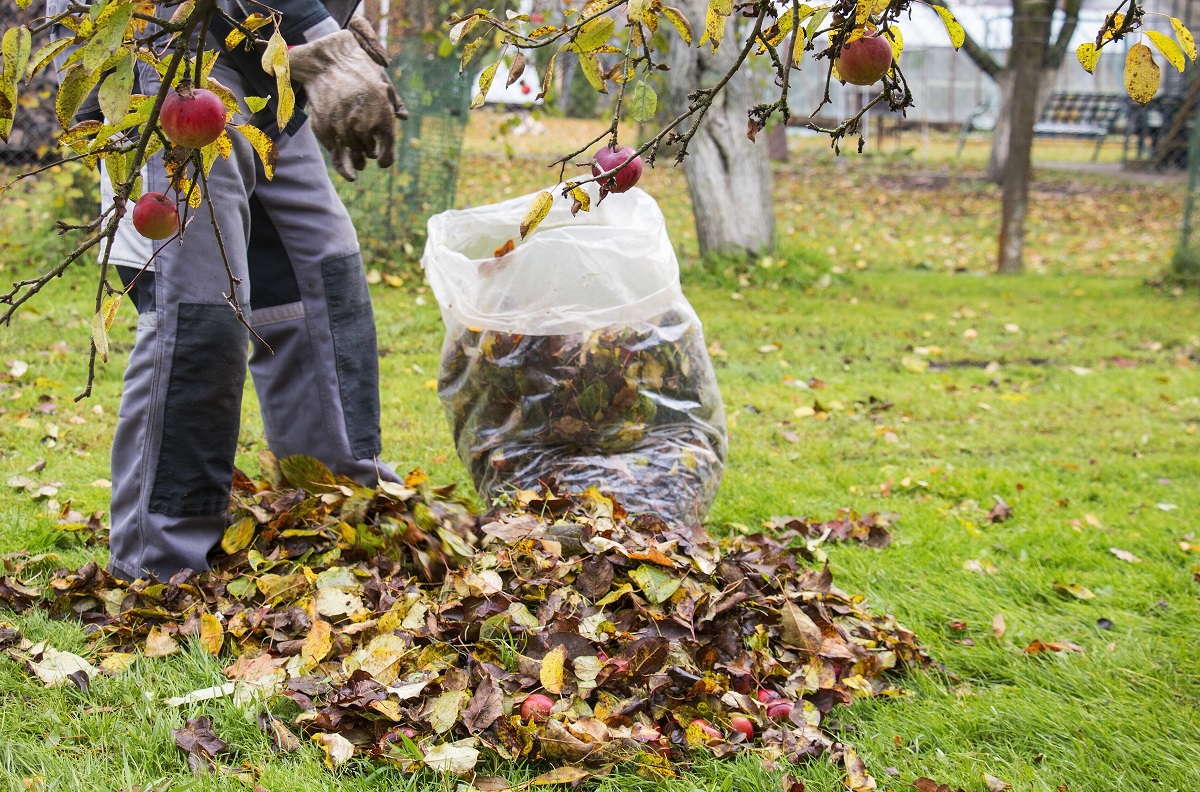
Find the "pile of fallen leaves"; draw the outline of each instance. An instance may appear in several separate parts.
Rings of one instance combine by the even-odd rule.
[[[753,748],[767,758],[798,759],[827,753],[845,765],[851,789],[875,788],[860,758],[821,727],[832,707],[863,697],[898,694],[887,674],[927,661],[912,633],[834,586],[830,570],[813,565],[813,537],[881,539],[890,516],[842,514],[829,526],[777,517],[786,530],[719,541],[697,528],[674,527],[651,515],[632,516],[595,488],[574,496],[524,492],[481,519],[448,488],[434,488],[422,473],[372,490],[334,475],[313,459],[298,457],[281,461],[263,482],[237,476],[229,526],[209,573],[182,572],[168,581],[118,582],[95,564],[22,583],[16,575],[0,578],[0,604],[21,612],[35,606],[82,621],[95,635],[100,667],[74,655],[22,642],[14,632],[0,641],[46,682],[85,684],[97,672],[119,673],[136,655],[173,655],[188,638],[226,659],[228,683],[168,702],[178,704],[228,695],[265,699],[276,714],[262,713],[260,723],[281,748],[294,747],[297,728],[322,746],[332,767],[358,755],[411,768],[423,766],[471,777],[482,748],[508,759],[541,759],[552,763],[551,780],[574,781],[619,762],[633,762],[642,774],[667,776],[697,748],[724,755]],[[217,767],[224,743],[201,718],[175,734],[196,770]]]

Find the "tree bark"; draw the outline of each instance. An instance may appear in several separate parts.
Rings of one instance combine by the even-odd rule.
[[[1004,274],[1015,274],[1023,271],[1023,251],[1024,229],[1032,167],[1031,158],[1034,125],[1036,121],[1040,78],[1048,39],[1053,0],[1014,0],[1013,41],[1007,69],[1011,74],[1013,85],[1007,160],[1002,179],[1002,211],[997,272]]]
[[[1000,90],[1000,102],[997,112],[996,124],[993,130],[990,154],[987,169],[987,179],[998,184],[1002,182],[1006,167],[1009,149],[1014,105],[1014,90],[1015,82],[1013,70],[1005,69],[993,77]],[[1040,71],[1033,120],[1035,124],[1052,96],[1059,68],[1047,66]]]
[[[766,141],[762,139],[756,144],[747,139],[747,112],[753,99],[752,84],[744,69],[732,78],[715,99],[689,144],[684,169],[693,210],[701,257],[716,255],[759,256],[772,250],[774,239],[774,216],[771,173]],[[739,45],[730,21],[725,43],[713,54],[708,44],[697,47],[672,46],[668,56],[668,108],[672,115],[683,112],[689,104],[687,95],[698,88],[712,86],[735,62]],[[704,20],[708,0],[685,0],[676,4],[690,20]]]

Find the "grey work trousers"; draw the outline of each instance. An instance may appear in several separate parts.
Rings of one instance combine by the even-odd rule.
[[[273,179],[268,181],[251,145],[232,129],[233,149],[228,161],[218,157],[207,180],[228,265],[241,282],[234,291],[261,343],[240,323],[224,296],[231,288],[206,203],[196,212],[181,241],[169,244],[135,283],[133,295],[139,310],[136,344],[130,354],[112,452],[111,572],[129,580],[151,573],[163,579],[182,569],[206,570],[208,553],[219,542],[226,526],[247,361],[259,400],[269,447],[278,458],[301,453],[319,458],[335,472],[369,485],[396,475],[380,464],[379,381],[374,319],[355,231],[334,189],[313,132],[307,122],[294,135],[276,134],[279,156]],[[160,155],[148,163],[145,189],[168,193],[167,178]],[[242,97],[246,88],[238,72],[218,64],[212,76]],[[135,233],[127,219],[121,233]]]

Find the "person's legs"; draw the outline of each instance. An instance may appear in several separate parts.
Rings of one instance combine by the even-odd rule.
[[[273,180],[267,181],[260,171],[250,200],[251,232],[248,257],[251,286],[251,325],[262,340],[253,339],[250,367],[261,408],[269,446],[277,458],[301,453],[318,458],[335,472],[371,486],[381,478],[395,481],[396,474],[377,460],[381,450],[378,364],[374,318],[355,230],[336,192],[309,123],[292,135],[278,139],[279,157]]]
[[[137,339],[128,363],[117,428],[113,441],[110,571],[129,580],[149,573],[167,577],[182,569],[207,569],[207,554],[220,539],[226,524],[246,367],[248,333],[226,301],[229,283],[207,201],[194,214],[181,242],[168,244],[154,261],[153,289],[145,288],[140,296]],[[249,196],[255,185],[255,155],[248,141],[232,132],[233,151],[228,160],[218,157],[207,180],[224,250],[234,275],[242,280],[235,293],[243,306],[250,305],[245,252],[250,228]],[[168,183],[160,155],[148,163],[145,189],[168,193]],[[240,94],[241,81],[236,73],[218,66],[213,76]],[[127,219],[122,233],[135,233]]]

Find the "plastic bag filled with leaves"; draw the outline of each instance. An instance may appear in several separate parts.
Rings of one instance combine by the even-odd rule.
[[[724,467],[726,436],[723,406],[699,319],[680,289],[678,265],[658,204],[642,190],[633,190],[592,203],[592,211],[572,216],[569,201],[558,195],[548,215],[529,237],[510,246],[533,196],[477,208],[446,212],[431,218],[423,264],[447,326],[439,373],[439,388],[458,450],[481,497],[488,501],[513,488],[534,489],[546,484],[578,492],[592,485],[614,494],[632,512],[651,511],[673,521],[700,522],[714,498]]]

